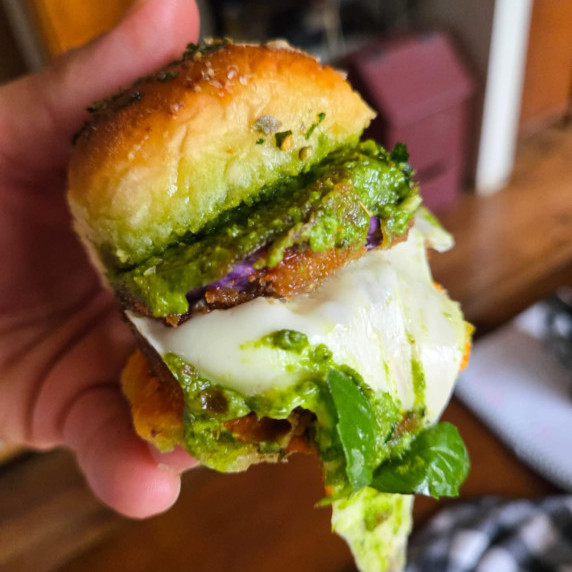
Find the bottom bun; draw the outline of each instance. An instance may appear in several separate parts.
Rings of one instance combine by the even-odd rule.
[[[183,394],[180,387],[175,381],[170,385],[154,375],[146,358],[140,351],[136,351],[129,359],[123,371],[121,379],[122,389],[131,406],[133,422],[137,434],[145,440],[153,444],[161,451],[167,451],[184,442],[183,412],[184,408]]]

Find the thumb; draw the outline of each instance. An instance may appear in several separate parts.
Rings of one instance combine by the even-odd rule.
[[[194,0],[139,0],[114,30],[83,47],[66,53],[44,70],[0,89],[0,167],[6,168],[20,178],[26,174],[26,166],[33,161],[35,174],[61,169],[66,164],[73,134],[87,117],[86,107],[95,100],[104,98],[131,84],[134,80],[155,70],[180,55],[187,43],[197,40],[199,27],[199,14]]]

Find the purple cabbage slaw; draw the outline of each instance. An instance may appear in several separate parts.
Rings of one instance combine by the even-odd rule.
[[[194,303],[201,298],[208,289],[227,288],[233,288],[238,291],[243,290],[250,282],[250,277],[254,270],[253,266],[257,260],[261,257],[265,249],[261,248],[236,264],[228,274],[221,279],[204,286],[193,289],[186,293],[186,297],[190,304]],[[371,217],[369,223],[369,228],[365,247],[369,250],[376,248],[382,242],[382,234],[378,217]]]

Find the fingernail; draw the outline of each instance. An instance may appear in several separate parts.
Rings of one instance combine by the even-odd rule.
[[[153,445],[148,443],[150,453],[159,468],[163,470],[173,471],[177,473],[181,473],[197,465],[198,461],[192,457],[180,447],[176,446],[172,451],[163,453],[156,449]]]
[[[179,474],[178,473],[175,468],[172,467],[163,463],[159,463],[157,466],[157,468],[163,471],[171,472],[177,474]]]

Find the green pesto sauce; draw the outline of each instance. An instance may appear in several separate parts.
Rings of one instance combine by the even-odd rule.
[[[425,405],[426,383],[424,370],[420,361],[412,358],[411,365],[414,393],[414,406],[415,410],[420,410],[424,409]]]
[[[308,338],[304,333],[293,330],[279,330],[264,338],[265,343],[269,343],[275,347],[285,350],[293,351],[300,354],[309,344]],[[329,353],[329,357],[331,357],[331,352],[325,348]]]
[[[325,482],[336,487],[336,498],[343,498],[352,492],[346,475],[344,451],[336,427],[338,414],[327,384],[328,372],[335,369],[343,373],[359,387],[371,404],[375,414],[375,464],[379,465],[389,459],[400,455],[406,449],[417,430],[399,431],[399,425],[406,417],[399,404],[389,393],[373,391],[355,370],[346,365],[336,363],[329,348],[322,344],[313,347],[303,333],[292,330],[280,330],[252,343],[254,347],[263,345],[271,347],[282,353],[288,368],[296,371],[296,383],[285,389],[271,389],[259,394],[247,395],[219,385],[199,374],[194,367],[176,354],[171,353],[162,357],[182,387],[185,399],[185,438],[187,450],[204,464],[219,471],[241,470],[247,464],[243,460],[252,454],[273,455],[279,458],[283,453],[281,444],[272,442],[245,443],[236,439],[230,431],[224,427],[224,422],[254,412],[258,418],[286,419],[294,409],[299,407],[313,412],[316,418],[312,436],[318,447],[320,457],[324,465]]]
[[[199,375],[194,367],[176,354],[171,353],[162,357],[182,387],[185,400],[185,409],[184,420],[186,449],[203,464],[217,470],[225,472],[243,470],[249,465],[248,458],[254,455],[269,455],[279,458],[284,455],[281,444],[276,442],[247,443],[239,440],[224,425],[225,421],[242,417],[252,412],[256,413],[258,418],[286,419],[295,408],[300,407],[315,412],[320,421],[316,429],[316,441],[320,443],[320,450],[333,458],[331,436],[336,436],[333,429],[334,415],[323,384],[311,371],[306,373],[299,382],[285,390],[270,390],[262,394],[248,396],[221,386]]]
[[[263,247],[267,247],[266,255],[257,262],[257,268],[272,267],[281,261],[287,248],[295,246],[318,252],[334,248],[359,247],[366,242],[370,216],[378,217],[385,237],[390,238],[404,233],[419,203],[416,186],[412,185],[408,165],[393,162],[387,152],[371,140],[333,152],[307,172],[294,177],[283,178],[279,183],[263,189],[255,202],[249,201],[221,214],[217,219],[207,224],[202,230],[132,269],[111,273],[110,280],[116,291],[148,308],[156,318],[188,312],[187,292],[223,278],[236,264]]]
[[[226,38],[214,38],[207,41],[202,41],[197,44],[193,43],[189,43],[186,47],[185,51],[183,54],[183,60],[190,59],[198,59],[220,50],[233,43],[230,38],[224,37]]]

